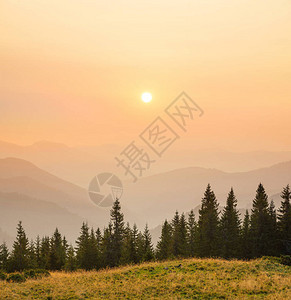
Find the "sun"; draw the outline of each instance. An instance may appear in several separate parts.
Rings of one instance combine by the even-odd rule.
[[[152,96],[151,93],[147,92],[143,93],[141,97],[143,102],[147,103],[151,101],[152,100]]]

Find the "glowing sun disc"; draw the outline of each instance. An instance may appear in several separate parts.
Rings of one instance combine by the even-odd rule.
[[[142,94],[142,101],[146,103],[150,102],[152,100],[152,96],[151,93],[146,92]]]

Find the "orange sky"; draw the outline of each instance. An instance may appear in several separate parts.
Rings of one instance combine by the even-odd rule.
[[[291,2],[287,0],[230,1],[226,0],[164,1],[86,1],[82,0],[42,1],[0,1],[0,140],[23,144],[28,144],[40,140],[49,140],[72,145],[114,143],[127,143],[136,137],[183,89],[205,110],[205,115],[194,123],[182,139],[186,146],[205,148],[214,147],[233,150],[291,150],[291,83]],[[153,93],[153,101],[147,104],[141,103],[140,96],[145,90]]]

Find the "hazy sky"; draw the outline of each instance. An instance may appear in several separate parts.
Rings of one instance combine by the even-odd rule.
[[[127,143],[136,137],[181,91],[185,90],[205,110],[205,115],[194,123],[183,138],[183,143],[193,147],[208,148],[214,147],[232,150],[291,150],[291,0],[245,0],[238,1],[220,0],[100,1],[69,0],[55,1],[0,1],[0,140],[23,144],[32,143],[39,140],[49,140],[73,145],[113,143]],[[153,102],[146,104],[139,99],[143,91],[152,92]]]

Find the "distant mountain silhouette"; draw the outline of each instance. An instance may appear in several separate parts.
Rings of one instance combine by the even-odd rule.
[[[120,148],[117,146],[115,151],[105,145],[100,147],[91,153],[84,150],[68,146],[64,144],[45,141],[37,142],[31,145],[25,146],[21,146],[14,144],[3,142],[0,141],[0,158],[14,157],[29,161],[43,169],[69,181],[85,187],[87,186],[92,177],[99,173],[107,171],[110,167],[115,166],[114,156],[120,152]]]
[[[23,177],[21,178],[27,177],[45,185],[52,188],[61,190],[61,191],[66,193],[72,197],[72,199],[84,196],[85,191],[86,190],[82,188],[67,181],[61,179],[39,168],[33,164],[29,162],[22,159],[14,158],[8,158],[4,159],[0,159],[0,178],[12,178],[19,177],[17,178]]]
[[[21,146],[14,144],[0,141],[0,158],[13,157],[23,159],[31,162],[43,169],[55,175],[86,188],[92,177],[99,173],[110,170],[117,174],[120,171],[119,177],[123,176],[122,170],[116,167],[116,163],[114,159],[124,148],[127,144],[108,144],[96,146],[88,146],[70,147],[64,144],[47,141],[42,141],[26,146]],[[172,148],[147,172],[146,176],[167,172],[170,169],[186,168],[189,166],[194,166],[204,168],[213,168],[230,172],[247,171],[270,166],[277,163],[291,160],[291,151],[271,152],[273,151],[256,151],[239,153],[222,150],[213,149],[209,150],[207,149],[203,150],[187,148],[181,144]]]
[[[29,162],[21,159],[13,158],[7,158],[5,159],[0,159],[0,192],[5,193],[18,193],[40,201],[45,201],[56,204],[69,212],[80,216],[79,220],[90,221],[99,226],[103,226],[104,222],[107,222],[108,218],[109,212],[94,205],[89,198],[86,190],[78,186],[61,179],[41,169]],[[10,202],[5,202],[5,207],[1,205],[1,210],[8,206]],[[13,222],[17,222],[17,218],[13,218]],[[54,218],[54,213],[49,217]],[[54,223],[56,226],[61,224]]]
[[[291,182],[291,162],[285,162],[269,167],[247,172],[232,173],[224,172],[215,169],[193,168],[180,169],[139,179],[135,184],[126,181],[123,201],[127,206],[137,213],[142,214],[152,226],[159,225],[164,218],[171,219],[176,208],[180,212],[187,212],[201,203],[201,199],[207,184],[210,183],[217,196],[220,206],[225,206],[227,194],[232,186],[238,199],[238,208],[250,208],[254,197],[257,186],[262,181],[269,195],[270,201],[273,198],[277,209],[280,204],[280,197],[275,197],[271,196],[281,192],[283,186]]]
[[[134,184],[124,180],[124,191],[121,201],[122,209],[128,221],[132,224],[136,222],[139,228],[143,227],[147,221],[150,229],[162,224],[164,218],[171,219],[176,209],[180,212],[188,212],[200,205],[206,185],[210,182],[215,192],[221,207],[225,206],[226,196],[232,186],[238,199],[238,207],[243,209],[250,208],[258,183],[263,183],[270,197],[275,203],[277,209],[281,203],[280,194],[282,187],[291,182],[291,162],[285,162],[269,167],[247,172],[229,173],[214,169],[198,168],[193,167],[175,170],[147,177],[141,178]],[[55,226],[65,229],[70,219],[75,225],[70,227],[81,227],[81,222],[87,220],[91,225],[103,227],[109,222],[109,208],[104,209],[96,206],[91,202],[85,189],[51,174],[24,160],[15,158],[0,159],[0,191],[2,198],[0,205],[1,211],[10,216],[9,224],[6,228],[5,222],[0,221],[0,228],[8,234],[14,236],[14,229],[22,214],[12,214],[14,210],[19,211],[15,203],[32,203],[22,208],[27,218],[27,227],[38,229],[40,220],[36,216],[44,214],[40,208],[45,205],[51,208],[47,210],[47,219],[43,218],[44,222],[48,224],[48,228]],[[57,219],[58,214],[65,217]],[[32,231],[33,235],[37,231]]]
[[[83,218],[75,214],[71,213],[66,209],[54,203],[37,199],[18,193],[0,193],[0,227],[5,229],[5,231],[10,235],[2,236],[0,231],[0,239],[6,240],[8,245],[11,246],[12,242],[15,238],[16,234],[16,226],[19,220],[21,220],[29,238],[34,238],[39,234],[40,236],[52,234],[57,226],[63,234],[71,241],[74,241],[78,235],[80,226],[84,220]]]
[[[95,205],[89,198],[87,190],[51,174],[39,168],[30,162],[16,158],[8,158],[4,159],[0,159],[0,227],[4,230],[11,236],[15,237],[15,230],[18,220],[24,221],[24,227],[28,228],[28,234],[34,235],[48,233],[56,227],[65,228],[63,233],[71,237],[75,237],[78,233],[83,221],[88,223],[96,228],[98,226],[102,229],[108,223],[110,216],[109,212],[110,208],[101,208]],[[130,221],[132,220],[130,211],[124,205],[123,210],[127,214]]]

